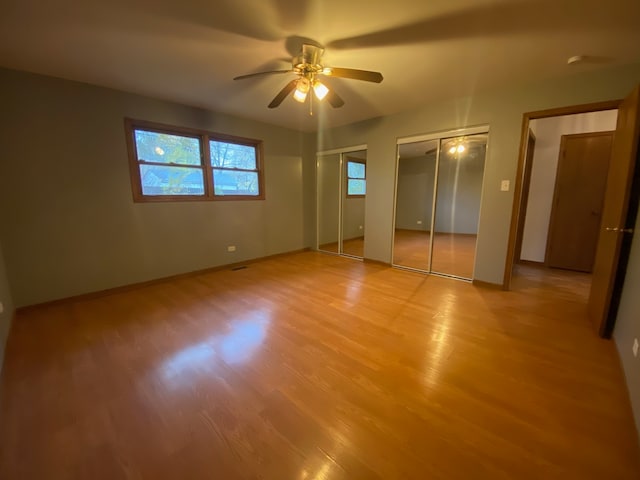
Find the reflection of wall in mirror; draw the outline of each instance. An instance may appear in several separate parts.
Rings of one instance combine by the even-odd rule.
[[[340,161],[340,156],[338,154],[319,157],[317,174],[318,182],[318,239],[319,245],[336,242],[338,241],[339,211]]]
[[[435,232],[440,233],[477,234],[484,167],[484,146],[477,147],[478,153],[473,157],[462,154],[459,159],[446,153],[441,155],[438,176],[438,187]]]
[[[343,192],[343,240],[349,240],[364,237],[365,203],[365,196],[348,196],[348,167],[349,162],[353,162],[366,165],[367,150],[349,152],[344,158],[345,171]]]
[[[442,155],[439,171],[438,198],[435,231],[441,233],[477,234],[484,165],[484,153],[474,158],[460,156],[460,160],[445,154]],[[431,223],[436,153],[425,156],[400,159],[399,163],[397,195],[396,228],[421,231],[429,231]]]
[[[434,182],[436,154],[411,158],[401,158],[399,161],[396,208],[396,228],[409,230],[426,231],[430,230]]]
[[[365,197],[349,197],[345,196],[343,200],[343,239],[346,240],[364,237],[365,202]]]

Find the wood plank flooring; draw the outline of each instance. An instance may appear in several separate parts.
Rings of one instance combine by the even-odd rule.
[[[364,237],[356,237],[358,238],[347,239],[343,240],[343,254],[349,255],[362,258],[364,255]],[[339,245],[337,241],[332,243],[324,244],[320,245],[318,249],[325,252],[335,253],[339,253]]]
[[[460,277],[472,280],[474,270],[477,235],[445,233],[436,233],[434,237],[431,271]],[[430,232],[424,231],[401,229],[396,229],[394,240],[394,265],[409,267],[425,271],[429,271],[429,254]]]
[[[26,311],[18,316],[10,336],[0,388],[0,477],[4,479],[222,479],[332,479],[640,479],[638,440],[613,343],[596,338],[586,317],[587,276],[569,272],[549,272],[520,266],[513,293],[484,289],[463,282],[414,273],[315,252],[304,252],[253,263],[243,270],[213,272],[94,299]]]

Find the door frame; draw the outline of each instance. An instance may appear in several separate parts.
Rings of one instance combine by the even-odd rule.
[[[560,116],[618,109],[623,99],[606,101],[543,110],[523,113],[521,131],[521,138],[515,184],[507,252],[502,286],[503,290],[510,290],[515,260],[516,243],[523,187],[523,177],[528,139],[528,134],[531,120]]]
[[[536,141],[536,137],[531,128],[528,128],[528,133],[525,156],[522,190],[522,194],[520,200],[519,211],[522,213],[519,215],[516,235],[514,257],[514,262],[519,263],[523,262],[521,258],[522,254],[522,244],[523,240],[526,214],[528,206],[528,197],[532,170]]]

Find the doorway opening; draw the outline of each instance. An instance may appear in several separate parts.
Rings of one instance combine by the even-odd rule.
[[[592,271],[601,218],[613,133],[616,125],[617,109],[532,119],[529,123],[525,169],[522,184],[521,209],[516,240],[515,263],[557,268],[588,273]]]
[[[630,244],[636,219],[638,190],[638,145],[640,137],[640,87],[636,87],[627,97],[621,100],[528,113],[523,116],[522,137],[511,224],[503,287],[510,290],[512,277],[523,260],[526,238],[525,225],[531,209],[532,187],[535,165],[535,153],[527,155],[527,147],[531,145],[530,126],[536,120],[617,109],[615,135],[612,142],[607,140],[599,147],[594,147],[580,135],[568,134],[560,140],[564,147],[575,140],[583,145],[581,149],[590,153],[592,149],[610,150],[611,160],[607,169],[601,168],[599,175],[606,170],[604,201],[589,205],[586,213],[592,222],[598,224],[598,235],[596,240],[595,259],[590,257],[581,266],[569,265],[570,270],[593,271],[587,300],[586,311],[599,335],[609,337],[614,327],[618,304],[616,299],[624,282]],[[589,174],[584,175],[574,169],[584,167],[589,161],[565,160],[569,154],[561,153],[556,166],[556,176],[547,233],[544,261],[540,262],[544,267],[553,266],[568,267],[556,264],[556,259],[550,260],[552,248],[554,229],[563,229],[562,222],[554,225],[554,217],[560,209],[557,203],[568,200],[557,193],[558,188],[566,188],[565,182],[581,178],[583,182],[590,181]],[[582,243],[589,244],[579,235],[569,241],[566,235],[574,235],[570,228],[559,235],[576,250],[581,250]],[[591,135],[591,141],[602,141],[609,134],[605,132],[598,136]],[[561,218],[569,218],[575,205],[569,205],[569,211],[561,214]],[[572,174],[563,176],[562,168],[567,168]],[[533,165],[527,165],[527,160],[533,159]],[[569,203],[580,204],[569,197]],[[528,188],[527,199],[522,197]],[[567,247],[559,242],[561,249]],[[585,144],[594,148],[584,148]],[[583,216],[583,223],[588,223]],[[591,172],[592,176],[599,173]]]

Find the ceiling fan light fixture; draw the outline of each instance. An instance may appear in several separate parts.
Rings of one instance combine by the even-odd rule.
[[[293,95],[293,98],[297,101],[301,103],[304,103],[306,99],[307,93],[308,92],[303,92],[299,90],[296,90]]]
[[[293,96],[295,100],[301,103],[305,101],[310,88],[310,83],[308,79],[302,76],[296,83],[296,89]]]
[[[349,68],[335,67],[324,67],[322,63],[324,48],[314,43],[306,43],[302,45],[300,54],[292,58],[290,70],[277,70],[252,73],[235,77],[234,80],[240,80],[274,74],[291,74],[295,75],[276,95],[268,105],[270,109],[277,108],[291,94],[297,102],[305,103],[309,92],[313,87],[315,97],[320,101],[326,98],[331,107],[340,108],[345,104],[344,100],[332,89],[317,81],[318,76],[325,75],[343,79],[348,79],[368,82],[379,83],[383,80],[383,75],[379,72]],[[310,114],[312,110],[310,101]]]
[[[313,86],[314,92],[315,95],[318,100],[323,100],[326,96],[328,94],[329,90],[324,84],[319,81],[315,81]]]

